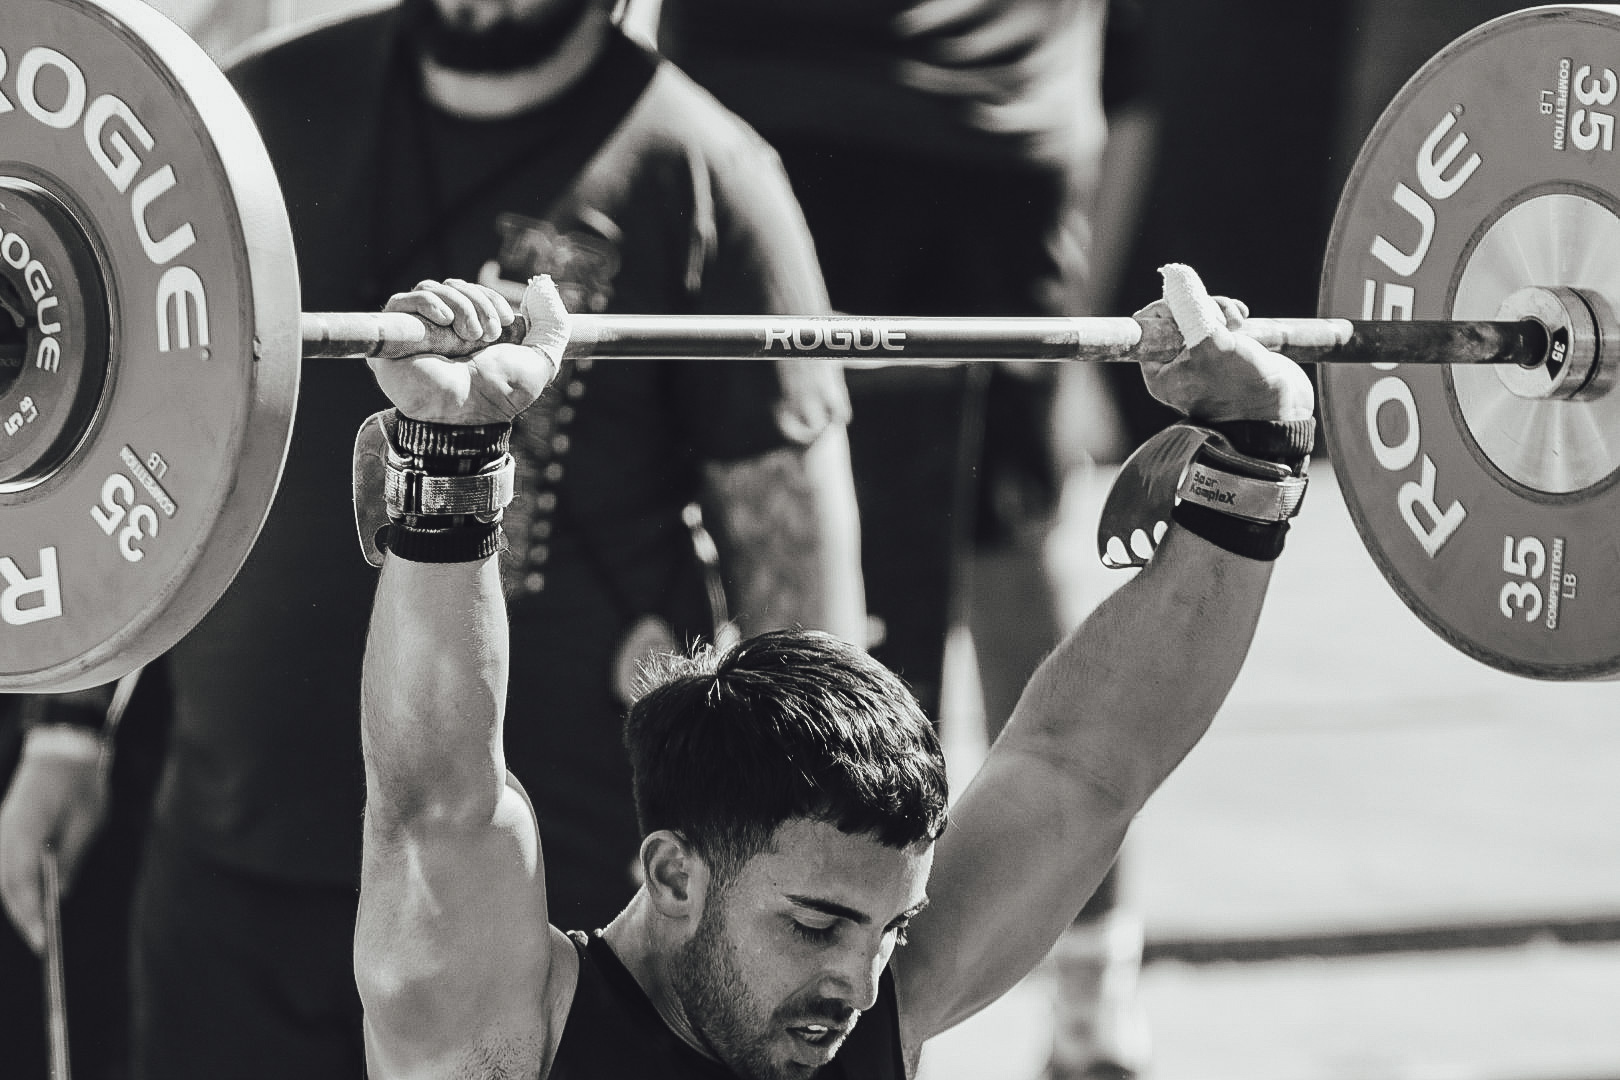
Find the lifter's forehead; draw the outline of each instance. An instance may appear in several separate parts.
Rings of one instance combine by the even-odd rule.
[[[924,902],[934,846],[926,841],[897,849],[868,834],[851,835],[824,821],[800,818],[785,822],[775,833],[773,846],[750,860],[739,876],[739,882],[773,897],[812,897],[855,909],[883,922]]]

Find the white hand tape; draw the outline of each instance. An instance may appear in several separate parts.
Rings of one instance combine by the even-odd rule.
[[[1193,269],[1183,264],[1173,263],[1161,267],[1159,271],[1163,279],[1163,294],[1187,348],[1192,348],[1227,325],[1224,313],[1211,297],[1198,275]]]
[[[520,304],[520,310],[528,322],[528,328],[522,343],[538,351],[560,367],[569,338],[569,315],[550,275],[538,275],[529,280]]]

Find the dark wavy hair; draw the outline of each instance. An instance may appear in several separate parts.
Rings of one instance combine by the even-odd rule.
[[[758,635],[721,652],[707,646],[690,655],[667,657],[645,675],[645,690],[631,708],[624,726],[642,835],[661,829],[678,833],[703,857],[722,884],[755,855],[768,849],[778,826],[795,817],[825,821],[852,835],[866,834],[896,849],[938,838],[946,823],[946,769],[935,731],[906,685],[879,662],[835,636],[815,631],[785,630]]]

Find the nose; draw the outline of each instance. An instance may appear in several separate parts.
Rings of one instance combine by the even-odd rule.
[[[886,947],[886,941],[881,945],[849,948],[840,952],[827,973],[824,983],[824,995],[848,1003],[853,1009],[864,1012],[869,1010],[876,1004],[880,978],[892,950]]]

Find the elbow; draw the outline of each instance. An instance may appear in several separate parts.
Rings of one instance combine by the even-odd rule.
[[[444,775],[425,777],[419,775],[388,778],[373,775],[368,778],[365,818],[367,838],[379,842],[438,840],[480,835],[494,823],[503,785],[502,779],[491,771],[482,776],[471,776],[461,781]]]

